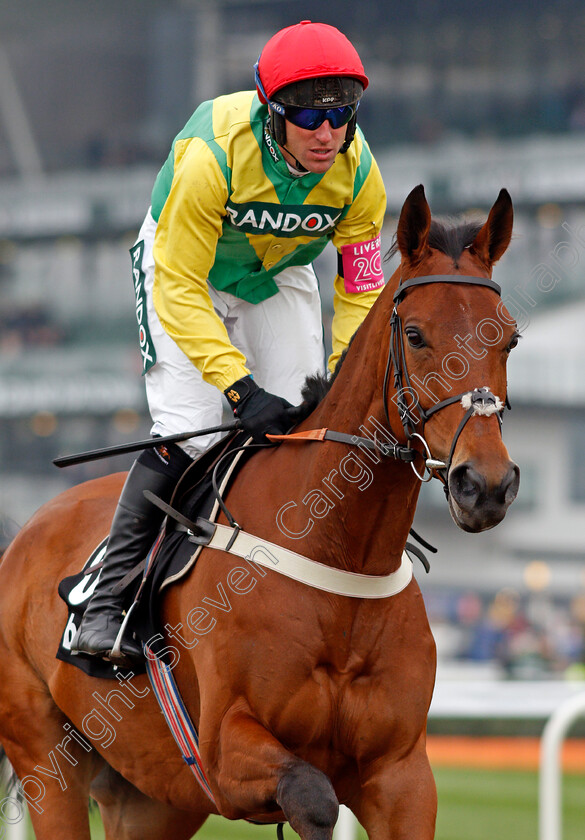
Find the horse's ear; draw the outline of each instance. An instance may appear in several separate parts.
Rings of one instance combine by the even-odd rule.
[[[470,252],[475,253],[488,269],[505,253],[511,239],[513,224],[513,207],[511,197],[506,189],[502,189],[496,201],[491,209],[487,220],[478,233],[470,248]]]
[[[420,261],[427,253],[429,249],[427,242],[431,221],[431,212],[425,194],[423,185],[418,185],[410,193],[406,199],[402,208],[397,229],[396,239],[401,255],[414,263]]]

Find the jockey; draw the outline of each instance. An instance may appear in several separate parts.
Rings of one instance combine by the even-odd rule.
[[[221,424],[225,399],[254,441],[265,442],[265,433],[284,433],[293,425],[305,376],[325,370],[319,289],[312,262],[331,240],[338,251],[338,273],[335,279],[330,371],[381,291],[380,234],[387,202],[379,169],[356,122],[359,102],[369,82],[355,48],[339,30],[326,24],[304,21],[277,32],[267,43],[255,66],[256,91],[240,92],[202,103],[176,138],[154,185],[151,204],[131,254],[141,352],[153,435],[160,436]],[[142,494],[146,488],[168,502],[183,470],[219,439],[217,434],[143,451],[130,470],[115,513],[100,579],[72,645],[74,653],[108,658],[120,631],[125,600],[110,589],[146,555],[158,532],[163,516]],[[122,662],[143,656],[139,645],[131,638],[121,640]]]

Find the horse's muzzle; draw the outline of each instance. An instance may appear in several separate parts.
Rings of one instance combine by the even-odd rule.
[[[520,472],[517,465],[511,461],[503,477],[497,482],[490,483],[484,475],[476,470],[471,462],[466,462],[450,470],[448,482],[450,512],[456,524],[463,530],[470,532],[479,532],[494,527],[503,519],[509,506],[514,500],[518,492]]]

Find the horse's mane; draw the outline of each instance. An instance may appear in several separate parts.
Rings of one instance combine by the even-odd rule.
[[[483,223],[479,221],[465,220],[461,222],[433,219],[429,230],[428,245],[452,258],[456,264],[464,249],[470,246],[476,237]],[[302,390],[302,410],[300,420],[305,419],[327,395],[340,370],[353,337],[338,361],[333,374],[330,378],[323,374],[308,375]],[[394,256],[398,251],[397,235],[395,234],[390,248],[386,255],[386,260]]]
[[[468,220],[457,223],[449,220],[432,219],[427,244],[432,248],[449,256],[456,262],[465,248],[469,247],[476,237],[484,223],[476,220]],[[393,257],[398,251],[397,237],[395,233],[392,244],[386,255],[386,259]]]
[[[328,393],[340,370],[346,355],[357,332],[357,329],[348,345],[342,353],[336,364],[333,374],[329,377],[325,374],[319,373],[307,376],[303,387],[301,391],[302,403],[299,421],[306,419],[309,415],[325,397]]]

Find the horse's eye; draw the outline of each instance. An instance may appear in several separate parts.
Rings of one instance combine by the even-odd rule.
[[[421,333],[418,328],[412,327],[405,327],[405,333],[409,343],[412,348],[417,349],[421,348],[425,346],[425,342],[423,337]]]
[[[515,333],[512,337],[509,343],[506,348],[506,352],[509,353],[518,345],[519,340],[522,336],[518,333]]]

